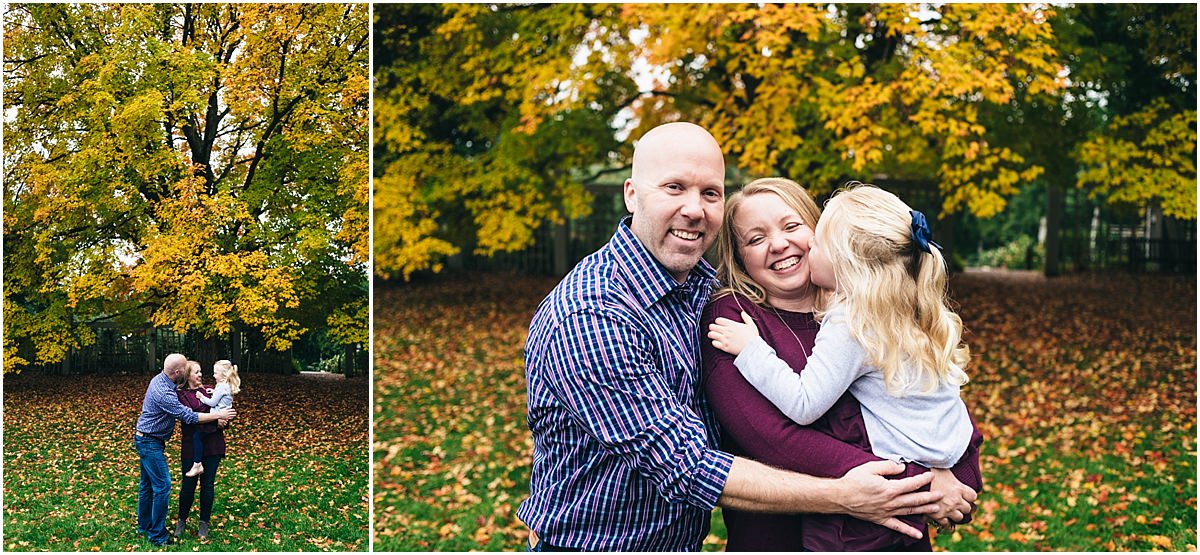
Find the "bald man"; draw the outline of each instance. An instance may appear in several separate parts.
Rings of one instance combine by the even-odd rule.
[[[165,357],[163,371],[152,378],[145,395],[142,410],[137,422],[134,441],[140,461],[140,479],[138,497],[138,534],[146,534],[148,541],[157,546],[167,545],[171,540],[165,525],[171,486],[169,470],[165,457],[165,443],[173,434],[176,420],[191,424],[234,418],[237,412],[232,409],[217,410],[198,414],[180,403],[175,392],[177,386],[186,382],[188,371],[187,359],[181,354],[174,353]]]
[[[630,177],[624,183],[624,200],[629,213],[606,245],[580,262],[542,302],[532,321],[525,349],[528,396],[528,422],[535,441],[530,495],[517,514],[530,528],[529,550],[646,551],[699,551],[708,530],[711,509],[718,505],[750,511],[789,513],[812,512],[850,514],[920,538],[920,532],[895,519],[896,515],[933,512],[942,494],[915,492],[931,481],[928,474],[891,482],[882,476],[903,471],[901,465],[885,461],[862,465],[840,479],[825,479],[779,470],[717,450],[707,431],[716,421],[701,393],[698,321],[715,282],[715,271],[701,256],[714,242],[723,218],[725,161],[717,141],[704,129],[691,123],[668,123],[648,131],[636,145]]]

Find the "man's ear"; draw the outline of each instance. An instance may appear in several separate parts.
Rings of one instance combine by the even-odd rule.
[[[623,195],[627,211],[632,214],[635,213],[635,207],[637,203],[636,196],[637,194],[636,189],[631,178],[627,178],[624,183],[623,188]]]

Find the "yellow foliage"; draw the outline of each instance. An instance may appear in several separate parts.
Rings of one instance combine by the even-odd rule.
[[[1077,186],[1090,188],[1090,197],[1105,197],[1109,202],[1143,204],[1156,201],[1167,216],[1193,221],[1197,215],[1196,192],[1196,111],[1190,110],[1170,113],[1165,101],[1158,99],[1143,110],[1123,117],[1117,117],[1105,128],[1079,147],[1079,156],[1086,169],[1078,177]]]
[[[446,241],[432,236],[438,228],[437,220],[438,214],[419,201],[418,176],[411,171],[423,162],[422,157],[416,156],[403,163],[394,164],[379,178],[373,180],[375,191],[373,198],[374,205],[375,261],[375,272],[386,278],[398,273],[407,280],[414,271],[427,270],[440,271],[441,263],[436,261],[441,257],[456,254],[459,250]]]
[[[343,261],[364,273],[369,251],[367,128],[369,8],[363,4],[121,4],[32,4],[6,12],[5,49],[5,302],[19,309],[5,320],[5,350],[18,360],[38,365],[61,360],[68,348],[92,341],[85,323],[99,317],[132,326],[151,324],[208,334],[228,332],[236,322],[259,327],[274,347],[285,347],[305,329],[298,307],[321,304],[321,291],[353,280]],[[196,24],[163,35],[162,23],[189,18]],[[323,326],[326,314],[305,319]],[[72,29],[68,42],[54,30]]]

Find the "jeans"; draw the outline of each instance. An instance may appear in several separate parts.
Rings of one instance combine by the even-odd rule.
[[[204,456],[201,461],[205,470],[203,474],[195,477],[183,476],[179,500],[178,519],[182,520],[187,519],[194,501],[197,483],[200,488],[200,508],[199,521],[209,521],[210,516],[215,496],[215,479],[222,455]],[[182,468],[184,472],[190,469],[194,461],[190,458],[182,461]]]
[[[165,457],[165,442],[153,438],[135,435],[134,442],[140,461],[140,479],[138,497],[138,533],[146,533],[148,539],[153,545],[164,545],[169,538],[166,526],[166,518],[171,488],[169,470]]]
[[[193,433],[193,449],[194,457],[202,461],[204,454],[203,440],[204,440],[206,434],[200,430],[201,426],[197,426]],[[190,467],[184,469],[185,474],[191,468]]]

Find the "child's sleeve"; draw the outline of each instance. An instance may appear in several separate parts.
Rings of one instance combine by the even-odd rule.
[[[848,328],[843,323],[830,321],[826,322],[818,332],[812,354],[799,375],[759,336],[750,342],[734,362],[739,371],[757,390],[789,418],[801,425],[809,425],[818,419],[835,404],[857,378],[866,370],[864,350],[850,337]]]
[[[215,389],[212,397],[206,397],[201,393],[197,393],[197,399],[206,405],[211,408],[217,406],[219,395]]]

